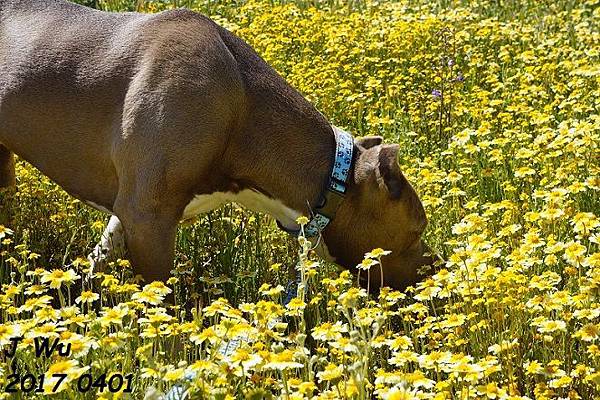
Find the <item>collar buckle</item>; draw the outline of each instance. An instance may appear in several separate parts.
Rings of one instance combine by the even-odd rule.
[[[329,189],[325,191],[324,197],[324,201],[322,206],[316,208],[316,212],[322,214],[327,217],[331,219],[335,217],[337,210],[340,205],[345,198],[345,195],[339,192]]]

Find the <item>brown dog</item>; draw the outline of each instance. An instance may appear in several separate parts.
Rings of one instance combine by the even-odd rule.
[[[109,248],[108,237],[122,235],[135,270],[147,280],[166,280],[172,267],[176,229],[179,221],[231,201],[271,214],[287,229],[296,229],[296,217],[326,210],[331,221],[322,230],[322,238],[331,258],[344,267],[355,268],[366,252],[378,247],[393,251],[384,261],[384,284],[397,288],[416,282],[418,266],[433,263],[420,239],[427,219],[416,193],[400,171],[397,161],[398,145],[381,145],[381,138],[357,139],[351,147],[351,164],[343,181],[344,194],[329,195],[328,187],[336,159],[336,136],[331,124],[239,38],[200,14],[181,9],[153,15],[96,11],[61,0],[0,0],[0,185],[14,184],[14,166],[11,151],[33,164],[72,195],[113,215],[96,255]],[[379,285],[378,273],[374,273],[371,286]]]

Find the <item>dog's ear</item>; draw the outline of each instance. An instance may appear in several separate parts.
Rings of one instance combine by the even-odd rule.
[[[364,149],[369,149],[375,146],[380,145],[383,141],[383,137],[381,136],[369,136],[365,137],[355,138],[356,145]]]
[[[391,144],[387,145],[383,145],[379,153],[378,164],[376,170],[376,174],[379,185],[385,187],[389,193],[392,199],[398,199],[401,195],[407,181],[400,169],[397,158],[398,159],[399,145],[395,144]]]

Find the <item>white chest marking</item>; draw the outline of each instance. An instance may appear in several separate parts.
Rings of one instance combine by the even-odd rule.
[[[253,211],[266,213],[274,217],[285,227],[289,229],[299,229],[295,221],[302,213],[285,206],[280,200],[272,199],[254,190],[246,189],[237,193],[225,192],[216,192],[211,194],[197,195],[187,206],[184,211],[183,219],[187,219],[214,209],[226,203],[233,202],[237,203]]]

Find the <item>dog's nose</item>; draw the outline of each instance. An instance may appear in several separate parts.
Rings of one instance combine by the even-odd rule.
[[[407,287],[413,285],[434,273],[437,261],[440,260],[439,256],[435,255],[427,245],[419,239],[407,250],[392,255],[387,259],[382,259],[382,265],[383,285],[381,285],[381,275],[374,269],[370,275],[370,289],[376,291],[382,286],[388,286],[397,290],[403,290]]]
[[[421,243],[422,251],[422,266],[417,267],[417,273],[421,279],[425,278],[435,273],[436,267],[443,259],[437,254],[426,244],[423,242]]]

